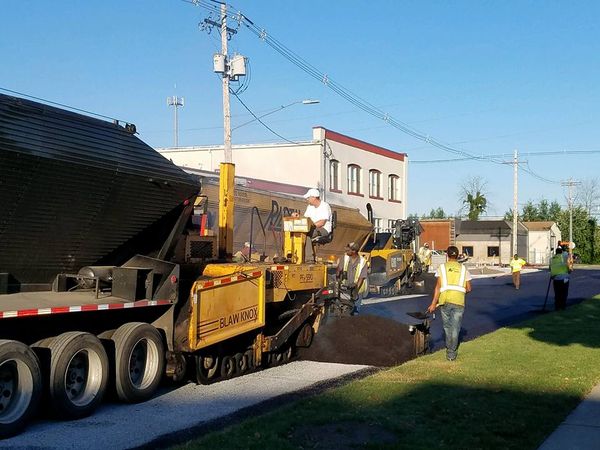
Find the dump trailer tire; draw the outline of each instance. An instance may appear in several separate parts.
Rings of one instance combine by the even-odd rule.
[[[158,330],[150,324],[139,322],[131,322],[123,325],[117,329],[111,338],[115,347],[115,358],[114,371],[115,389],[118,397],[121,401],[132,403],[144,401],[150,398],[156,391],[162,379],[165,365],[165,349],[162,337]]]
[[[12,436],[19,433],[25,426],[39,405],[42,392],[42,377],[38,358],[30,348],[21,342],[9,340],[0,340],[0,439]]]
[[[84,417],[90,415],[101,403],[107,388],[109,373],[109,366],[108,357],[100,340],[94,335],[83,332],[66,332],[51,340],[45,340],[37,344],[41,347],[50,349],[50,365],[48,377],[48,389],[51,405],[54,412],[58,417],[71,419]]]

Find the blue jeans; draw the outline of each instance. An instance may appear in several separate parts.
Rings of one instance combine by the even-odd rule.
[[[447,359],[452,360],[456,359],[459,340],[459,334],[461,329],[461,325],[465,307],[449,303],[445,303],[440,308],[445,336],[446,349]]]

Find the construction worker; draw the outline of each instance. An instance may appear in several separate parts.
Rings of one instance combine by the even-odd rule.
[[[446,357],[450,362],[456,359],[462,320],[465,306],[465,294],[471,291],[471,275],[464,265],[457,261],[458,253],[458,248],[454,246],[450,246],[447,250],[448,261],[439,266],[436,273],[437,281],[433,296],[433,299],[427,311],[432,314],[439,305],[440,308],[445,336],[446,352]]]
[[[550,273],[553,283],[553,287],[555,295],[555,310],[564,310],[566,307],[566,303],[568,294],[570,275],[573,269],[573,262],[569,255],[563,252],[563,247],[557,246],[555,255],[550,259]]]
[[[518,254],[514,254],[513,259],[511,260],[509,265],[511,269],[512,274],[513,284],[518,291],[520,287],[521,271],[522,267],[526,264],[526,261],[518,256]]]
[[[321,236],[328,236],[332,231],[332,213],[330,205],[326,202],[320,199],[320,194],[319,190],[315,188],[310,188],[303,197],[307,200],[308,205],[304,214],[305,217],[309,217],[313,222],[314,228],[311,232],[311,238],[315,238]]]
[[[351,242],[344,247],[346,252],[343,258],[339,263],[337,269],[337,276],[342,279],[342,285],[347,290],[354,305],[351,315],[357,315],[361,307],[363,298],[368,294],[368,283],[367,262],[365,258],[358,254],[359,246],[356,242]]]
[[[424,245],[419,248],[418,255],[420,261],[423,268],[423,270],[426,274],[429,270],[429,266],[431,265],[431,250],[429,249],[429,245],[430,244],[426,243]]]

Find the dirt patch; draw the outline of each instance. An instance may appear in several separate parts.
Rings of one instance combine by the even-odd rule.
[[[313,449],[328,449],[337,450],[355,448],[361,448],[367,445],[375,446],[395,443],[397,439],[396,435],[379,425],[374,425],[356,422],[343,422],[345,423],[317,425],[303,425],[293,430],[289,435],[290,441],[296,443],[298,448]]]
[[[299,358],[306,360],[351,364],[360,364],[384,367],[397,365],[416,357],[414,337],[410,332],[408,326],[382,317],[366,315],[361,315],[350,317],[329,317],[326,324],[322,325],[317,333],[311,346],[307,349],[300,349]]]

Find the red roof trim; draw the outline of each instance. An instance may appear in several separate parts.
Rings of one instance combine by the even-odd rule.
[[[325,132],[325,139],[327,139],[357,148],[393,159],[401,161],[405,161],[406,153],[400,153],[359,140],[324,128]]]

